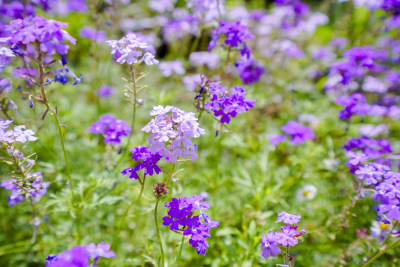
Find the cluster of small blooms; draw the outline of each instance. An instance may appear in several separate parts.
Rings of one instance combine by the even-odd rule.
[[[163,61],[165,62],[161,62],[158,66],[158,70],[159,69],[163,77],[168,77],[175,73],[176,74],[181,75],[185,74],[185,70],[181,61]]]
[[[150,114],[150,115],[155,116],[146,126],[142,128],[142,131],[153,134],[148,137],[148,141],[151,153],[158,153],[169,162],[176,162],[178,157],[190,157],[191,161],[197,159],[196,147],[189,138],[196,138],[205,133],[204,129],[200,128],[194,113],[190,112],[186,112],[178,108],[171,106],[167,106],[165,107],[160,105],[154,107]]]
[[[306,233],[304,229],[299,232],[296,231],[298,226],[296,225],[299,221],[301,217],[300,215],[294,215],[287,213],[283,211],[279,213],[276,223],[282,222],[286,224],[286,225],[280,228],[282,232],[278,231],[274,232],[270,231],[265,235],[261,235],[261,247],[263,248],[260,255],[266,259],[270,257],[275,257],[282,252],[279,246],[287,247],[288,246],[295,246],[298,242],[298,237]]]
[[[28,44],[38,44],[41,51],[49,55],[53,54],[56,52],[62,55],[67,54],[69,47],[64,41],[68,41],[74,44],[76,40],[66,32],[63,28],[66,28],[69,24],[53,20],[48,20],[38,15],[36,16],[30,16],[23,19],[11,20],[10,25],[6,26],[6,30],[9,32],[9,36],[5,38],[7,43],[11,45],[11,48],[16,55],[23,56],[29,49]]]
[[[299,123],[294,121],[290,121],[283,125],[282,127],[282,131],[286,133],[288,136],[289,134],[291,138],[290,142],[294,145],[299,145],[304,143],[305,141],[314,139],[315,138],[315,134],[314,133],[310,128]],[[272,145],[276,146],[286,140],[286,135],[272,134],[268,136],[268,137]]]
[[[13,121],[9,120],[4,120],[0,117],[0,144],[1,144],[6,147],[11,146],[15,143],[19,142],[20,143],[25,143],[28,141],[35,141],[39,138],[32,136],[36,133],[29,129],[25,130],[23,130],[27,127],[23,125],[18,126],[14,126],[14,129],[7,129]]]
[[[130,134],[131,130],[127,123],[125,121],[117,119],[111,115],[105,114],[100,117],[98,121],[93,123],[91,127],[87,129],[92,133],[104,136],[104,142],[108,144],[119,145],[121,144],[121,136],[127,136]]]
[[[124,169],[122,172],[122,175],[126,175],[128,173],[130,173],[129,179],[130,178],[140,179],[139,178],[138,174],[137,176],[137,171],[144,169],[144,175],[147,175],[152,176],[154,172],[158,175],[161,171],[161,170],[157,165],[157,163],[162,157],[159,152],[152,153],[148,147],[142,146],[140,145],[136,147],[129,150],[132,152],[132,157],[135,161],[139,162],[135,167],[131,168]]]
[[[114,93],[114,89],[112,87],[105,85],[102,86],[94,92],[95,94],[96,95],[100,97],[101,98],[106,98],[112,96]]]
[[[196,66],[206,66],[210,69],[214,69],[217,68],[219,60],[219,56],[209,52],[203,51],[201,52],[195,52],[191,53],[189,58],[191,65]]]
[[[129,33],[123,37],[119,40],[109,40],[105,42],[112,48],[111,54],[115,56],[114,57],[117,63],[124,64],[125,62],[129,65],[140,63],[144,61],[146,65],[151,65],[158,64],[158,60],[156,60],[154,55],[150,52],[152,47],[148,43],[144,42],[140,36],[134,33]]]
[[[106,41],[106,36],[104,32],[95,30],[87,27],[83,27],[80,31],[80,35],[81,37],[85,37],[91,40],[98,42],[102,42]]]
[[[32,198],[34,202],[39,202],[39,197],[43,195],[47,192],[47,188],[49,187],[49,183],[43,181],[41,172],[37,172],[31,173],[26,174],[24,179],[20,180],[13,178],[10,179],[1,183],[1,187],[7,190],[11,190],[11,194],[8,198],[9,206],[14,206],[18,203],[26,199]]]
[[[10,99],[9,99],[8,95],[11,91],[11,84],[9,80],[9,79],[1,77],[1,73],[5,70],[4,69],[10,62],[10,58],[15,57],[14,53],[9,49],[10,48],[0,46],[0,104],[0,108],[3,112],[7,112],[8,110],[12,110],[16,111],[17,107],[14,102]]]
[[[63,252],[57,255],[50,254],[45,260],[46,262],[46,267],[58,267],[75,266],[84,267],[95,266],[100,257],[109,258],[115,257],[115,252],[110,249],[110,244],[106,244],[101,241],[98,245],[91,243],[87,245],[81,246],[77,246]],[[89,264],[90,257],[94,257],[93,264]]]
[[[253,83],[258,82],[260,78],[263,74],[265,72],[265,68],[261,66],[259,62],[254,59],[250,59],[248,58],[242,57],[239,62],[236,63],[236,65],[237,71],[241,80],[242,80],[244,84],[249,84]]]
[[[232,117],[233,119],[238,114],[244,113],[255,106],[255,100],[248,99],[245,97],[246,93],[243,87],[237,86],[232,87],[229,93],[227,87],[223,87],[220,83],[211,81],[209,81],[209,88],[210,102],[205,104],[204,108],[212,111],[216,117],[221,117],[220,122],[223,123],[229,124]],[[203,94],[199,91],[199,95]]]
[[[163,225],[167,226],[174,231],[181,231],[183,235],[190,236],[189,244],[196,248],[197,253],[200,254],[206,255],[206,250],[209,246],[206,238],[210,237],[209,230],[219,225],[219,222],[211,220],[209,216],[204,211],[209,208],[208,203],[204,201],[205,197],[201,195],[199,196],[194,195],[190,198],[186,197],[173,198],[171,202],[164,203],[165,207],[169,208],[168,212],[168,216],[163,217]],[[195,215],[196,210],[198,209],[199,215]]]
[[[250,32],[249,32],[248,28],[239,21],[234,22],[220,21],[220,27],[212,31],[212,38],[208,46],[208,50],[212,50],[216,46],[219,39],[222,38],[224,44],[230,48],[236,48],[240,49],[241,54],[249,57],[250,51],[248,47],[244,41],[254,38],[254,35]]]

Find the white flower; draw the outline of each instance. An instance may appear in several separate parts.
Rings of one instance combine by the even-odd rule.
[[[297,190],[296,195],[297,200],[302,201],[309,200],[313,199],[316,195],[317,191],[317,189],[314,185],[308,184],[310,185],[306,185],[301,188]]]

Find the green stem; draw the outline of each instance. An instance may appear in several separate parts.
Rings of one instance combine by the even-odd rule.
[[[182,251],[184,242],[184,237],[186,236],[182,235],[182,239],[180,248],[178,256],[178,261],[177,259],[178,263],[178,267],[180,266],[181,256]]]
[[[133,97],[134,95],[133,104],[133,112],[131,124],[131,128],[132,130],[128,138],[128,142],[125,151],[129,149],[131,138],[133,134],[134,130],[136,113],[137,92],[136,87],[135,72],[133,67],[131,66],[130,66],[132,82],[133,84]]]
[[[162,267],[164,267],[164,253],[162,243],[162,241],[159,229],[157,217],[157,210],[160,199],[159,197],[156,202],[154,216],[155,223],[156,229],[157,234],[160,246],[161,256]]]
[[[400,239],[396,241],[396,242],[389,246],[384,250],[378,253],[377,253],[369,260],[364,264],[361,266],[364,267],[370,265],[372,263],[378,258],[384,254],[388,251],[396,246],[400,243]]]
[[[117,228],[114,234],[112,243],[112,247],[114,247],[116,244],[117,237],[119,236],[120,230],[125,221],[130,209],[131,209],[133,205],[139,201],[142,195],[144,188],[146,176],[144,176],[143,181],[141,184],[141,187],[139,195],[136,199],[131,202],[131,203],[126,209],[120,221],[120,223]]]

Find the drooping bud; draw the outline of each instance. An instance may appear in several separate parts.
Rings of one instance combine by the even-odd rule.
[[[168,193],[169,189],[164,186],[166,185],[165,183],[161,183],[157,182],[157,185],[153,185],[153,192],[156,197],[159,198],[163,197]]]

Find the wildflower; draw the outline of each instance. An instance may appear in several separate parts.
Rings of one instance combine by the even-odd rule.
[[[165,107],[160,105],[154,107],[150,114],[155,117],[141,130],[148,133],[152,133],[152,135],[148,137],[148,141],[151,153],[158,153],[169,162],[176,162],[178,157],[190,157],[191,160],[195,160],[198,157],[196,152],[197,148],[193,143],[190,138],[196,138],[205,133],[204,129],[200,128],[194,113],[190,112],[184,112],[184,111],[172,106],[167,106]]]
[[[270,134],[268,135],[267,136],[267,137],[269,140],[271,144],[271,145],[276,146],[283,142],[287,139],[285,135],[275,134]]]
[[[154,195],[158,198],[164,197],[168,192],[169,189],[164,186],[166,185],[165,183],[161,183],[157,182],[157,185],[153,185],[153,191]]]
[[[143,62],[143,61],[148,65],[158,64],[158,60],[155,59],[153,54],[150,52],[151,46],[143,41],[137,34],[133,33],[129,33],[123,37],[119,40],[109,40],[105,42],[112,48],[111,54],[115,56],[114,57],[117,63],[122,64],[126,63],[130,65]]]
[[[106,41],[106,37],[104,33],[105,32],[95,30],[87,27],[82,27],[80,31],[80,35],[81,37],[85,37],[91,40],[98,42],[102,42]]]
[[[295,145],[298,145],[303,143],[307,140],[312,140],[315,136],[314,132],[309,128],[301,124],[294,121],[290,121],[283,126],[282,125],[282,129],[286,134],[291,135],[291,143]]]
[[[294,224],[298,223],[301,217],[300,215],[293,215],[288,213],[284,211],[282,213],[281,211],[278,215],[277,221],[274,223],[283,222],[286,224]]]
[[[84,246],[84,248],[91,258],[92,257],[96,258],[101,257],[110,258],[115,257],[115,252],[111,250],[110,249],[110,244],[106,244],[102,242],[101,241],[98,245],[91,243],[87,245]]]
[[[317,192],[317,188],[314,185],[310,184],[308,185],[306,185],[297,190],[296,195],[296,199],[300,201],[311,200],[315,197]]]
[[[167,61],[160,63],[158,66],[158,68],[161,72],[162,76],[167,77],[171,76],[174,73],[181,75],[185,74],[185,70],[183,66],[182,62],[178,61]]]
[[[212,221],[204,211],[209,208],[209,206],[202,196],[193,195],[192,198],[183,197],[173,198],[171,202],[164,203],[165,207],[169,208],[168,212],[168,216],[163,217],[163,226],[169,226],[171,230],[178,231],[182,231],[182,234],[186,236],[190,236],[189,244],[196,249],[197,253],[206,256],[206,250],[209,246],[206,238],[210,237],[209,230],[219,225],[218,221]],[[194,215],[197,209],[200,215]]]
[[[208,52],[202,51],[200,52],[195,52],[191,53],[189,58],[191,65],[196,66],[205,66],[209,68],[209,69],[213,69],[217,68],[219,60],[219,56],[215,54]]]
[[[252,59],[250,59],[242,58],[236,65],[237,70],[239,74],[240,79],[242,80],[244,84],[250,84],[259,81],[260,78],[265,71],[264,67],[261,66],[256,60]]]
[[[239,21],[234,22],[220,21],[220,27],[212,31],[212,38],[208,46],[208,51],[212,50],[217,44],[217,42],[220,38],[224,38],[224,44],[232,48],[236,48],[242,46],[241,51],[244,55],[248,50],[247,45],[246,47],[245,41],[254,38],[254,35],[248,31],[247,27]]]
[[[106,98],[112,96],[114,93],[114,91],[112,87],[105,85],[102,86],[98,89],[95,91],[95,94],[99,96],[101,98]]]
[[[137,176],[137,171],[144,169],[144,175],[147,175],[152,176],[154,172],[158,175],[161,171],[161,170],[157,165],[157,163],[162,157],[159,152],[153,153],[151,153],[150,148],[143,146],[138,146],[129,150],[132,152],[133,156],[132,158],[136,161],[140,161],[139,162],[135,167],[131,168],[124,169],[121,173],[123,174],[121,175],[126,175],[128,173],[130,173],[129,179],[130,178],[140,179],[139,178],[138,174]]]
[[[121,136],[128,136],[131,130],[126,122],[122,120],[119,120],[114,117],[110,115],[106,114],[101,116],[97,122],[93,123],[91,127],[89,127],[89,131],[95,134],[102,135],[104,136],[104,142],[108,144],[119,145],[121,144]]]
[[[375,184],[382,180],[383,176],[391,169],[388,166],[376,163],[371,163],[373,164],[368,164],[360,166],[355,172],[355,173],[360,180],[364,180],[366,185]]]
[[[69,250],[67,250],[57,255],[56,258],[46,262],[46,267],[58,267],[71,266],[88,267],[89,265],[89,259],[90,257],[83,246],[77,246]]]
[[[274,232],[273,231],[269,231],[267,234],[267,236],[263,235],[261,237],[261,247],[263,247],[263,248],[260,255],[266,259],[268,259],[271,255],[271,257],[275,257],[279,254],[281,253],[281,249],[276,245],[277,239]]]

